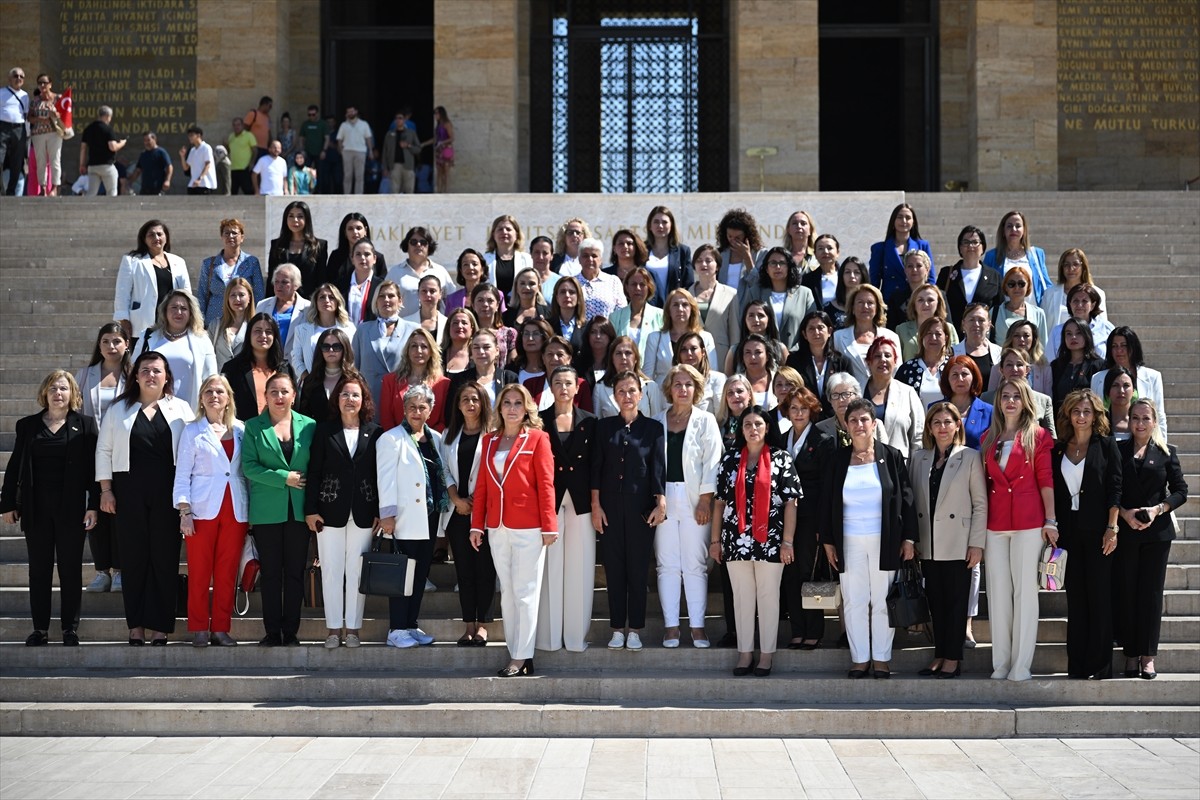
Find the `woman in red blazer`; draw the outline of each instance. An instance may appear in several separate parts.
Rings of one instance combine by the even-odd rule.
[[[1054,495],[1051,459],[1053,436],[1038,424],[1038,410],[1026,380],[1005,377],[996,390],[996,412],[982,442],[989,497],[985,551],[987,590],[991,629],[993,668],[992,679],[1030,680],[1038,625],[1038,597],[1037,566],[1043,543],[1058,544],[1058,529],[1054,514]]]
[[[490,432],[483,438],[480,471],[475,490],[470,541],[477,551],[490,531],[490,545],[501,587],[501,609],[511,662],[497,674],[502,677],[532,674],[535,637],[546,547],[558,539],[553,453],[536,406],[527,389],[516,383],[505,386],[497,396]]]

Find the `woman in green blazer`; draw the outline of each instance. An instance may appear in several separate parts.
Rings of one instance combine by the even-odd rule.
[[[260,585],[266,634],[259,644],[263,646],[297,645],[303,590],[303,577],[308,551],[309,533],[304,521],[304,487],[316,422],[291,410],[296,394],[293,379],[286,373],[276,373],[266,383],[267,411],[246,422],[242,448],[242,469],[249,482],[249,516],[260,562]]]

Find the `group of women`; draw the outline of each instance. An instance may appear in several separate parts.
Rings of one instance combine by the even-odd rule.
[[[609,261],[584,219],[568,219],[557,237],[526,243],[515,217],[496,218],[485,250],[459,253],[454,275],[431,259],[438,244],[423,226],[406,232],[403,263],[388,269],[362,214],[345,215],[334,252],[313,231],[309,207],[289,203],[263,275],[238,219],[221,220],[222,249],[202,266],[198,301],[164,222],[149,220],[118,270],[113,322],[100,329],[91,363],[76,376],[55,370],[38,391],[42,412],[21,421],[0,504],[8,522],[20,518],[29,542],[34,646],[48,641],[50,572],[59,563],[64,643],[77,644],[83,537],[91,534],[99,591],[122,581],[130,645],[164,644],[173,629],[180,535],[188,550],[188,629],[196,646],[229,645],[234,586],[249,531],[262,566],[263,646],[297,645],[310,536],[316,537],[323,574],[327,648],[360,646],[365,597],[359,590],[362,557],[379,535],[415,564],[412,594],[389,598],[388,645],[403,648],[431,644],[419,621],[426,578],[438,551],[452,548],[464,626],[460,647],[487,644],[497,579],[510,659],[501,676],[531,675],[535,650],[587,648],[597,558],[605,566],[611,649],[642,650],[649,568],[655,565],[667,649],[681,646],[684,601],[691,646],[705,648],[709,572],[726,594],[724,646],[737,646],[736,675],[770,675],[781,614],[791,622],[790,649],[815,650],[826,636],[823,612],[803,608],[803,585],[828,571],[841,577],[843,634],[851,652],[850,678],[890,678],[893,638],[885,598],[900,566],[919,560],[930,603],[935,654],[922,675],[959,676],[985,562],[994,679],[1026,680],[1032,673],[1038,614],[1037,565],[1045,544],[1068,549],[1068,673],[1075,678],[1108,678],[1113,636],[1125,645],[1126,674],[1153,677],[1172,511],[1187,499],[1178,457],[1165,441],[1161,375],[1147,366],[1135,331],[1111,325],[1082,250],[1066,250],[1051,285],[1043,250],[1031,245],[1025,217],[1015,210],[1002,217],[993,250],[974,225],[959,233],[959,262],[936,271],[911,206],[898,205],[865,265],[800,210],[790,216],[781,246],[763,248],[758,223],[742,208],[724,215],[715,246],[686,247],[669,207],[652,208],[644,231],[618,230]]]

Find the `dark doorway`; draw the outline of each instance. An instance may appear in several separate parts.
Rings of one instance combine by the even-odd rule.
[[[377,143],[381,142],[399,108],[410,107],[422,141],[433,137],[434,9],[433,0],[406,0],[400,3],[377,0],[322,0],[323,81],[321,106],[324,114],[333,114],[340,124],[347,106],[354,105],[362,118],[370,124]],[[424,162],[431,163],[431,148],[422,152]]]
[[[888,190],[937,191],[939,111],[937,48],[937,0],[887,0],[865,4],[823,0],[819,6],[820,36],[820,188],[824,191]]]

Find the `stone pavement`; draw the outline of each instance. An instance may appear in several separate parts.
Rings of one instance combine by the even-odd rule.
[[[0,738],[0,797],[10,800],[21,798],[338,798],[771,798],[1038,798],[1200,798],[1200,739],[1007,739],[999,740],[757,739],[499,739],[252,737],[161,738],[127,736],[59,738]]]

